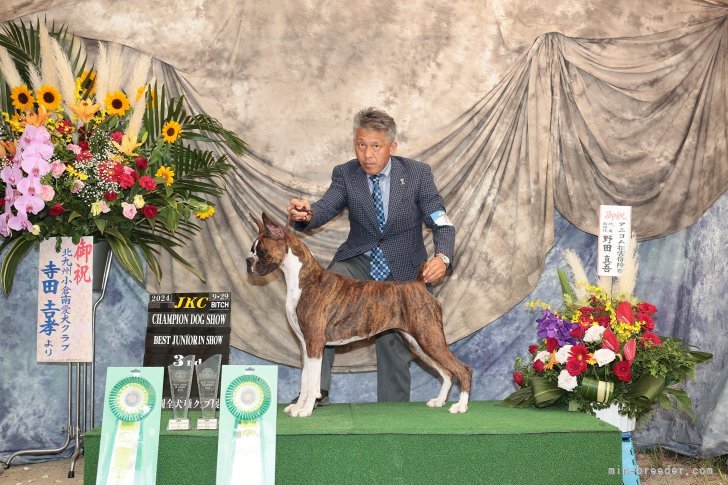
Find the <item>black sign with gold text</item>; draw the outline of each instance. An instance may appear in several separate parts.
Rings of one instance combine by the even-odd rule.
[[[208,293],[178,293],[150,294],[144,360],[144,366],[163,366],[165,370],[163,400],[166,408],[170,397],[168,365],[187,365],[183,361],[185,356],[194,354],[196,363],[200,363],[215,354],[222,354],[222,365],[229,364],[231,300],[231,292],[212,292]],[[198,398],[196,378],[194,378],[190,396],[191,404],[190,408],[195,408],[195,402]]]

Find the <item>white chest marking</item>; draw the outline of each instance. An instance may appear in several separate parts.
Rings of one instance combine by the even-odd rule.
[[[303,264],[299,258],[293,254],[290,247],[280,267],[284,273],[287,288],[286,305],[286,312],[289,323],[295,333],[301,342],[303,342],[303,336],[300,329],[297,318],[296,309],[301,294],[301,290],[299,280],[299,275]]]

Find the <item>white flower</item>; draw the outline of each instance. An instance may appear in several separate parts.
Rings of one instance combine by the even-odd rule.
[[[31,232],[32,234],[36,236],[40,234],[40,226],[36,224],[37,225],[33,225]]]
[[[586,331],[583,340],[585,342],[601,342],[603,334],[606,328],[600,325],[593,325]]]
[[[537,353],[534,359],[534,363],[536,360],[540,360],[544,363],[547,363],[550,359],[550,352],[544,350]]]
[[[138,209],[142,208],[145,204],[144,198],[140,195],[139,194],[134,197],[133,202],[134,206]]]
[[[600,367],[611,362],[615,359],[615,353],[611,350],[602,348],[594,352],[593,357],[597,362]]]
[[[573,345],[567,344],[560,348],[555,354],[556,360],[559,364],[565,364],[569,356],[572,346]]]
[[[558,387],[563,389],[567,391],[571,391],[576,388],[578,384],[576,376],[571,376],[565,368],[560,373],[558,377]]]

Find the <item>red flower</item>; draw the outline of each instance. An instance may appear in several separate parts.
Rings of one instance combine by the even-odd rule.
[[[83,150],[78,154],[76,156],[76,160],[79,161],[85,161],[90,160],[93,156],[91,152],[87,150]]]
[[[653,315],[657,310],[655,306],[647,302],[642,302],[637,304],[637,308],[638,312],[647,314],[648,315]]]
[[[583,316],[584,314],[589,315],[593,310],[594,312],[594,308],[585,306],[578,309]]]
[[[646,313],[638,313],[636,319],[643,322],[642,328],[646,331],[651,333],[654,329],[654,322],[652,318]]]
[[[587,369],[587,365],[586,361],[572,359],[568,359],[566,366],[566,369],[569,374],[573,376],[577,376],[586,371]]]
[[[576,376],[587,370],[587,361],[589,358],[588,348],[582,344],[578,344],[571,347],[567,362],[566,369],[571,376]]]
[[[575,338],[578,339],[582,339],[585,333],[585,329],[580,325],[570,331],[570,335]]]
[[[142,213],[145,218],[149,219],[153,219],[157,217],[158,211],[157,207],[153,205],[148,204],[144,206],[143,206],[141,210]]]
[[[657,345],[661,345],[662,343],[661,339],[656,334],[650,333],[646,333],[642,335],[643,343],[643,344],[648,342],[652,345],[657,346]]]
[[[541,360],[537,360],[533,362],[533,367],[536,372],[539,373],[543,372],[544,368],[544,364]]]
[[[549,353],[554,351],[555,350],[559,347],[557,339],[553,338],[547,338],[546,341],[546,349]]]
[[[5,205],[6,201],[6,199],[4,198],[0,198],[0,208],[1,208]]]
[[[618,361],[613,367],[613,372],[618,379],[624,382],[631,382],[631,363],[626,361]]]
[[[602,348],[605,348],[611,350],[615,353],[619,353],[619,343],[615,335],[611,329],[607,328],[603,333],[602,342]]]
[[[49,209],[49,215],[53,217],[56,217],[60,215],[64,212],[65,212],[65,209],[61,203],[57,202]]]
[[[78,144],[78,145],[82,150],[83,151],[87,151],[89,150],[89,146],[88,142],[84,141],[80,141]]]
[[[636,353],[636,339],[631,339],[623,345],[623,355],[626,361],[631,362],[633,361]]]
[[[518,371],[513,373],[513,378],[516,383],[519,387],[523,387],[524,381],[524,375],[522,371]]]
[[[625,301],[621,301],[617,306],[616,311],[616,318],[618,322],[625,323],[631,325],[634,323],[634,316],[632,308],[630,303]]]
[[[60,133],[65,135],[71,133],[73,130],[73,124],[65,118],[58,122],[56,126],[56,130]]]
[[[104,195],[105,199],[108,201],[113,201],[117,199],[118,198],[118,194],[114,192],[106,192]]]
[[[157,185],[157,184],[153,178],[149,176],[144,175],[139,178],[139,185],[146,190],[150,192],[156,189]]]
[[[600,326],[607,328],[608,327],[610,322],[610,318],[607,316],[599,316],[601,317],[597,317],[596,320]]]
[[[527,348],[532,355],[536,353],[538,349],[538,346],[536,345],[532,345]]]
[[[134,177],[131,174],[127,173],[123,173],[119,178],[117,182],[118,182],[122,189],[128,189],[132,187],[135,183]]]
[[[145,158],[141,157],[137,157],[134,161],[136,166],[139,171],[145,171],[148,166],[148,160]]]
[[[123,132],[119,131],[114,131],[109,135],[111,139],[115,142],[119,144],[122,142],[123,138]]]

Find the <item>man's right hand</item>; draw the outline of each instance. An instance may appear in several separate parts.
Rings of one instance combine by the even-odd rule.
[[[311,210],[310,202],[306,200],[292,199],[287,209],[289,217],[292,221],[301,222],[310,222],[313,215],[313,212]]]

